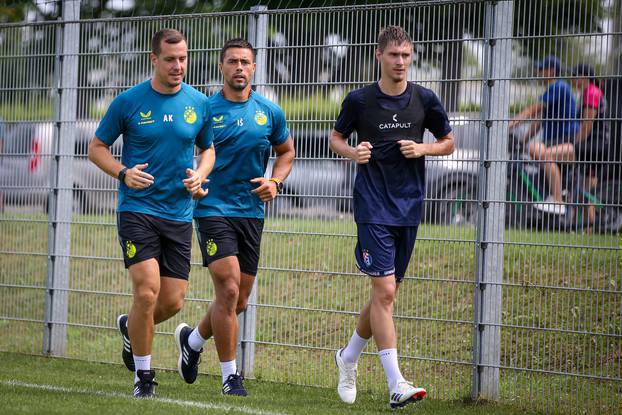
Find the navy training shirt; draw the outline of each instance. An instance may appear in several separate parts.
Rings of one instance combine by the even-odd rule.
[[[372,151],[372,157],[369,163],[357,166],[357,172],[354,188],[354,218],[357,223],[369,223],[393,226],[416,226],[420,223],[423,200],[425,193],[425,173],[424,158],[408,159],[402,156],[396,141],[402,139],[411,139],[421,143],[424,128],[428,130],[438,139],[448,135],[451,131],[447,115],[440,101],[433,91],[412,83],[400,96],[390,96],[383,93],[376,82],[370,87],[360,89],[350,92],[343,102],[341,111],[333,128],[347,139],[354,130],[358,132],[359,142],[370,141],[374,147]],[[376,137],[365,137],[363,131],[370,131],[370,123],[376,123],[383,136],[378,142]],[[369,108],[368,88],[372,88],[374,101],[378,108]],[[390,130],[395,127],[394,133]]]

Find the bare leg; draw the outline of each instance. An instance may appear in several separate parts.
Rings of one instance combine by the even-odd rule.
[[[551,194],[553,198],[556,203],[563,203],[562,195],[561,174],[560,168],[558,164],[553,162],[554,163],[544,163],[544,170],[547,180]]]
[[[359,317],[357,324],[356,330],[359,336],[363,338],[368,339],[372,337],[372,331],[370,321],[371,299],[363,307],[360,312]],[[400,283],[396,283],[395,292],[399,289]]]
[[[369,318],[371,330],[378,349],[380,350],[396,348],[396,335],[394,323],[392,318],[393,306],[396,290],[396,284],[395,277],[391,275],[386,277],[378,278],[372,278],[372,295],[370,303],[370,309]]]
[[[188,281],[183,279],[163,276],[161,279],[160,292],[157,301],[154,316],[155,325],[167,320],[177,314],[182,308],[184,304],[184,299],[188,284]]]
[[[209,267],[215,290],[215,299],[208,308],[208,312],[198,325],[199,332],[204,339],[208,338],[210,334],[214,336],[215,345],[221,362],[231,361],[235,359],[238,324],[236,310],[238,304],[241,274],[237,257],[231,256],[214,261]]]
[[[559,165],[554,162],[544,164],[545,173],[553,196],[556,202],[562,202],[562,195],[561,172]],[[542,159],[546,160],[563,161],[574,161],[574,145],[571,143],[566,143],[560,145],[549,147],[542,153]]]
[[[252,290],[255,278],[254,276],[245,273],[241,273],[238,301],[236,309],[236,314],[238,315],[246,310],[248,299]],[[211,316],[213,312],[213,307],[214,301],[208,307],[207,312],[200,322],[198,328],[202,338],[206,340],[213,336],[211,320]]]
[[[160,288],[160,276],[159,265],[155,259],[149,259],[130,266],[129,271],[133,284],[134,300],[129,314],[128,325],[128,331],[131,341],[133,354],[137,356],[143,356],[150,355],[152,346],[154,327],[154,315],[159,294]]]

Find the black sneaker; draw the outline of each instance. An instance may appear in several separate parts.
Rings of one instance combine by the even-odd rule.
[[[135,383],[133,395],[137,398],[151,398],[155,397],[155,387],[158,383],[154,381],[155,375],[155,370],[138,370],[137,373],[139,380]]]
[[[229,375],[222,388],[222,394],[226,395],[247,396],[247,393],[244,387],[242,381],[243,379],[238,373]]]
[[[134,372],[135,368],[132,349],[127,327],[128,316],[127,314],[123,314],[118,316],[117,321],[117,327],[122,337],[123,343],[122,358],[124,363],[126,367],[129,371]]]
[[[189,346],[188,339],[193,330],[194,329],[184,323],[180,323],[177,327],[174,334],[175,340],[179,350],[179,355],[177,368],[180,375],[186,383],[191,384],[196,380],[198,372],[198,366],[200,359],[200,355],[203,351],[203,349],[197,352]]]

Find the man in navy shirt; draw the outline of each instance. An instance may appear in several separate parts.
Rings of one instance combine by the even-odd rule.
[[[176,314],[182,307],[188,283],[192,230],[193,195],[199,192],[214,163],[213,137],[210,122],[211,116],[205,95],[183,82],[187,63],[187,45],[184,36],[176,30],[164,29],[154,34],[150,59],[155,72],[152,78],[122,93],[111,104],[100,124],[89,146],[89,159],[105,172],[119,180],[119,194],[117,219],[118,233],[125,264],[133,283],[133,302],[129,315],[123,314],[118,317],[117,326],[123,341],[123,361],[128,369],[135,372],[134,397],[146,398],[154,396],[155,374],[151,367],[151,350],[155,324],[165,321]],[[121,164],[110,152],[110,146],[123,133],[123,148]],[[197,170],[192,170],[195,144],[202,154]]]
[[[214,284],[215,299],[209,306],[205,315],[194,329],[182,322],[177,328],[174,335],[179,350],[178,371],[186,383],[193,383],[197,377],[199,356],[206,340],[213,336],[221,367],[223,394],[243,396],[248,395],[236,367],[236,350],[238,327],[237,314],[245,311],[257,272],[264,219],[264,204],[273,200],[282,189],[283,183],[291,170],[295,152],[282,108],[252,90],[250,81],[255,70],[255,52],[251,44],[243,39],[231,39],[224,44],[220,56],[220,67],[224,80],[223,89],[209,99],[217,160],[210,178],[210,192],[196,204],[194,214],[199,242],[203,258],[203,266],[208,267]],[[271,148],[277,155],[269,178],[264,177]]]
[[[524,122],[531,121],[531,125],[526,139],[533,138],[541,129],[541,137],[532,139],[529,143],[528,150],[531,157],[536,160],[550,160],[549,148],[568,142],[572,142],[579,126],[575,99],[570,85],[562,79],[558,79],[561,74],[562,66],[558,58],[550,54],[534,65],[539,78],[543,78],[547,88],[537,102],[527,107],[510,122],[509,127],[513,128]],[[566,210],[562,200],[561,171],[559,167],[553,160],[544,164],[544,170],[548,181],[551,194],[543,203],[538,203],[534,205],[537,209],[550,213],[564,215]]]
[[[412,59],[412,39],[401,27],[388,26],[379,33],[376,55],[381,67],[381,76],[379,82],[351,92],[346,98],[330,138],[331,149],[340,155],[354,160],[358,165],[353,194],[354,218],[357,225],[357,242],[355,253],[358,268],[370,277],[372,289],[371,298],[361,311],[356,328],[347,346],[337,351],[335,358],[339,371],[338,393],[343,402],[354,403],[356,396],[357,361],[368,341],[373,335],[389,386],[389,403],[392,408],[401,407],[421,399],[426,395],[425,389],[415,387],[404,379],[399,368],[396,349],[397,341],[392,312],[396,291],[403,279],[414,245],[425,193],[424,155],[438,156],[451,154],[454,149],[453,137],[444,108],[432,91],[407,81],[407,75]],[[424,129],[430,130],[438,140],[434,143],[423,144]],[[346,140],[356,129],[360,143],[351,147]]]

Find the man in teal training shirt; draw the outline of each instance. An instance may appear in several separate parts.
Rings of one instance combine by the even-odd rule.
[[[155,325],[172,317],[182,308],[188,283],[192,232],[193,194],[197,194],[214,164],[213,134],[210,123],[211,116],[206,96],[183,82],[187,64],[187,44],[183,35],[176,30],[164,29],[154,34],[150,59],[155,72],[152,78],[120,94],[111,104],[100,124],[89,146],[89,159],[105,172],[120,180],[117,220],[119,240],[134,289],[132,306],[129,313],[118,316],[117,325],[123,340],[122,358],[127,368],[135,372],[134,385],[134,396],[142,398],[152,397],[155,393],[155,374],[151,367],[151,351]],[[109,146],[123,133],[123,147],[121,163],[112,156]],[[201,157],[196,171],[192,169],[195,145],[200,149]]]
[[[215,147],[217,158],[209,183],[209,194],[198,202],[194,214],[204,266],[209,268],[215,288],[215,300],[209,305],[206,315],[194,330],[183,322],[176,328],[175,337],[179,349],[178,372],[187,383],[193,383],[197,376],[199,356],[205,341],[213,335],[220,362],[223,385],[222,394],[247,396],[236,366],[236,343],[238,328],[237,315],[245,310],[257,272],[265,203],[274,199],[283,186],[283,182],[291,170],[295,153],[292,139],[287,128],[283,112],[278,106],[251,90],[250,80],[255,70],[255,52],[250,43],[243,39],[234,39],[226,42],[221,51],[220,68],[224,78],[223,90],[210,98]],[[271,148],[276,152],[276,158],[270,179],[264,177]]]

